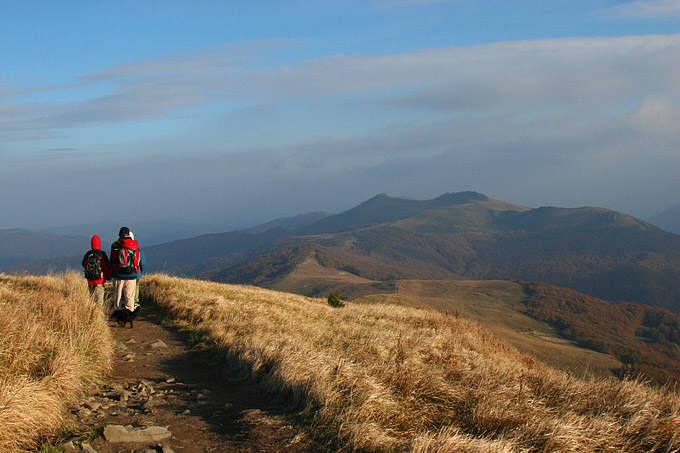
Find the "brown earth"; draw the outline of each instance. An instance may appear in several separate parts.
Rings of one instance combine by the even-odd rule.
[[[72,424],[100,433],[94,440],[71,439],[65,451],[88,451],[88,445],[99,453],[114,452],[289,452],[332,451],[322,440],[317,439],[310,428],[288,402],[268,392],[232,366],[222,353],[204,344],[192,342],[188,334],[163,323],[160,314],[143,309],[133,328],[110,322],[117,345],[113,372],[108,382],[95,393],[85,397],[80,405],[73,412]],[[103,434],[104,428],[110,425],[122,425],[167,427],[172,437],[157,441],[135,442],[108,442]]]

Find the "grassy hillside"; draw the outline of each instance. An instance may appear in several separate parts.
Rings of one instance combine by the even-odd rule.
[[[663,309],[637,304],[602,300],[571,290],[537,282],[485,281],[434,281],[415,280],[393,282],[396,289],[390,293],[366,295],[354,301],[358,303],[390,303],[416,307],[429,308],[474,319],[499,336],[521,349],[559,368],[579,373],[588,372],[600,375],[627,373],[641,374],[658,382],[680,381],[680,316]]]
[[[407,280],[393,282],[396,290],[391,293],[365,295],[354,300],[354,302],[364,304],[387,303],[420,308],[432,308],[450,315],[474,320],[504,341],[534,357],[547,363],[556,368],[568,371],[580,376],[591,374],[603,377],[610,376],[621,368],[621,362],[612,356],[580,346],[564,337],[560,332],[542,320],[535,319],[527,314],[527,295],[521,285],[508,281],[450,281]]]
[[[338,447],[371,451],[461,451],[466,452],[585,451],[672,451],[680,448],[680,393],[669,388],[652,388],[633,380],[583,380],[549,367],[499,340],[475,322],[431,311],[382,304],[368,305],[350,304],[341,309],[331,308],[325,301],[261,289],[153,275],[142,280],[142,294],[168,311],[178,323],[209,338],[241,367],[273,388],[287,393],[294,398],[318,430],[339,441]]]
[[[101,310],[93,305],[88,295],[86,285],[81,275],[72,273],[60,276],[40,277],[10,277],[0,274],[0,371],[0,451],[18,451],[36,446],[40,437],[50,435],[63,424],[66,413],[72,403],[89,387],[99,382],[110,369],[112,361],[112,342],[106,320]]]
[[[503,281],[407,280],[371,281],[347,272],[322,266],[311,254],[290,273],[267,284],[268,288],[324,298],[332,291],[338,291],[341,297],[360,303],[389,303],[421,308],[428,308],[477,320],[504,340],[558,368],[581,373],[587,372],[602,375],[621,372],[640,373],[661,383],[671,380],[680,382],[680,316],[664,309],[637,304],[602,300],[571,290],[541,283]]]
[[[602,300],[574,291],[546,284],[504,281],[411,280],[395,279],[378,281],[356,275],[384,275],[388,273],[400,274],[398,269],[378,266],[369,259],[352,259],[351,255],[316,245],[307,245],[275,252],[220,273],[206,274],[207,278],[243,283],[251,282],[259,286],[315,297],[325,297],[331,292],[338,291],[341,297],[361,303],[390,303],[422,308],[427,307],[477,320],[502,338],[525,351],[561,369],[605,375],[624,371],[643,374],[660,382],[671,380],[680,381],[680,333],[680,316],[662,309],[638,304]],[[620,313],[635,313],[623,318]]]

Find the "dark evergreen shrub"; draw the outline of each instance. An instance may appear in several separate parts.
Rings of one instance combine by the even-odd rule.
[[[344,307],[344,304],[339,297],[337,290],[336,292],[331,292],[328,297],[328,304],[333,307],[340,308]]]

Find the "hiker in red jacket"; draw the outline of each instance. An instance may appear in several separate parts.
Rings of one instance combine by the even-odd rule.
[[[107,280],[111,280],[110,263],[107,255],[105,251],[101,250],[101,240],[97,235],[93,235],[91,239],[91,249],[85,255],[82,261],[82,265],[85,272],[85,277],[88,281],[88,287],[90,295],[99,305],[100,307],[104,308],[104,285]]]

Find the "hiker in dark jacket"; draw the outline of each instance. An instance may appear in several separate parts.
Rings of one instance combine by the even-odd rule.
[[[119,239],[111,245],[111,251],[110,255],[111,265],[111,274],[113,281],[114,305],[115,310],[126,308],[131,311],[135,311],[135,294],[137,279],[143,270],[145,263],[145,259],[143,254],[139,248],[137,242],[130,235],[130,230],[126,227],[122,227],[119,232]]]
[[[88,287],[90,295],[99,305],[100,307],[104,308],[104,285],[107,280],[111,280],[110,261],[105,251],[101,250],[101,240],[97,235],[93,235],[91,239],[91,249],[83,256],[82,265],[85,270],[85,276],[88,281]]]

